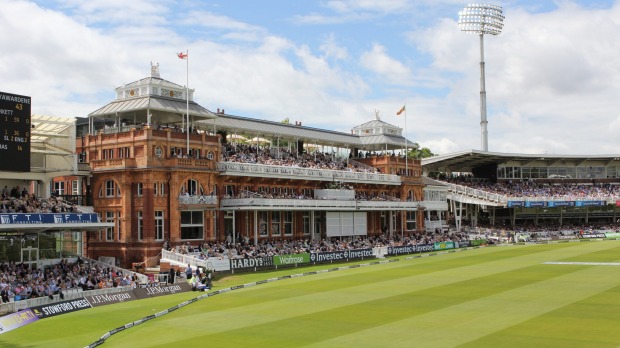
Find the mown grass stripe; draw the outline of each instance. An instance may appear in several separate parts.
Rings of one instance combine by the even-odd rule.
[[[444,269],[426,274],[403,277],[378,283],[370,283],[355,287],[355,297],[350,288],[326,291],[322,288],[317,289],[316,293],[299,296],[292,294],[285,298],[263,300],[255,304],[244,303],[242,307],[225,310],[191,314],[185,313],[182,317],[177,314],[171,314],[176,317],[166,321],[165,327],[154,328],[153,332],[161,331],[162,335],[156,335],[159,342],[176,342],[179,337],[173,339],[164,334],[166,328],[184,332],[183,336],[190,338],[207,336],[207,332],[188,332],[184,329],[188,321],[209,322],[209,334],[224,332],[232,333],[256,325],[272,322],[292,320],[296,317],[379,299],[449,284],[531,266],[544,260],[561,258],[598,249],[611,248],[613,245],[589,244],[577,244],[569,249],[544,246],[540,246],[544,252],[523,255],[500,260],[482,257],[480,263],[452,269]],[[361,268],[344,272],[328,273],[326,278],[333,277],[343,277],[345,273],[361,271]],[[283,296],[289,283],[283,285],[277,284],[276,292]],[[323,287],[328,288],[335,285],[330,283],[330,279],[324,279]],[[236,318],[230,321],[218,320],[225,312],[227,318]],[[307,282],[305,278],[297,278],[291,282]],[[229,300],[234,301],[234,296],[231,292]],[[158,327],[158,322],[147,324]],[[456,254],[451,254],[445,257],[452,257]]]
[[[547,313],[616,287],[620,284],[620,272],[615,272],[611,277],[609,273],[609,268],[601,267],[588,267],[588,268],[550,279],[481,298],[400,321],[374,327],[365,331],[339,337],[309,345],[306,347],[337,347],[362,345],[367,346],[386,345],[392,347],[411,347],[413,341],[416,346],[431,347],[446,347],[455,346],[476,340],[499,331],[508,329],[522,322],[534,319]],[[517,346],[505,341],[503,347]]]

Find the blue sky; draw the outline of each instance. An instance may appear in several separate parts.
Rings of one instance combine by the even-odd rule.
[[[407,138],[442,154],[469,149],[480,149],[479,74],[479,48],[477,36],[462,33],[457,26],[458,13],[468,2],[447,0],[240,1],[157,1],[135,0],[80,1],[76,0],[44,1],[0,0],[0,87],[2,91],[33,96],[33,113],[67,117],[84,116],[114,99],[114,88],[149,75],[150,62],[159,63],[162,78],[185,85],[185,64],[174,55],[183,50],[190,49],[190,87],[195,89],[194,100],[209,109],[224,108],[227,113],[276,121],[286,118],[310,126],[347,132],[356,125],[372,119],[378,109],[381,119],[404,128],[404,121],[394,113],[407,103]],[[520,1],[487,2],[502,6],[506,18],[503,32],[495,37],[485,36],[486,80],[490,151],[565,154],[620,154],[620,112],[616,100],[620,92],[620,2],[614,1]]]

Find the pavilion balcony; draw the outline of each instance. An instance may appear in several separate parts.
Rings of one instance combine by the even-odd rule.
[[[225,198],[221,200],[220,208],[223,210],[319,210],[329,211],[333,210],[344,211],[352,211],[356,210],[371,211],[376,210],[380,211],[387,210],[397,211],[408,210],[415,210],[425,208],[425,202],[385,201],[360,201],[352,200],[348,201],[338,200],[302,199],[284,199],[262,198]],[[446,204],[444,209],[448,208]]]
[[[222,175],[241,176],[282,178],[302,180],[333,181],[356,183],[399,185],[401,184],[401,178],[396,175],[360,172],[306,168],[287,166],[279,166],[232,162],[219,162],[217,168]]]
[[[194,195],[190,196],[180,195],[179,198],[179,205],[183,205],[186,206],[190,205],[198,207],[201,206],[208,206],[212,207],[217,205],[218,201],[217,196],[213,195]]]

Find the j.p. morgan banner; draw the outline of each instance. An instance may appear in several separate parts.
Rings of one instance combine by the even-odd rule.
[[[344,261],[355,259],[360,259],[373,257],[372,249],[368,248],[369,249],[358,249],[330,252],[310,253],[310,262],[317,263],[323,262]]]
[[[41,319],[89,308],[141,299],[172,294],[180,292],[192,291],[191,285],[186,282],[181,283],[159,286],[131,289],[133,290],[97,295],[90,295],[83,298],[58,302],[30,308],[38,318]]]
[[[139,298],[134,294],[134,290],[129,291],[115,293],[105,294],[99,295],[87,296],[83,297],[94,307],[125,302],[135,300]]]
[[[161,296],[182,292],[192,291],[192,288],[190,284],[186,282],[177,283],[168,285],[159,286],[142,288],[137,288],[133,290],[134,295],[139,299]]]

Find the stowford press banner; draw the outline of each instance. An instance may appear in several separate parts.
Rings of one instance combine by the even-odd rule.
[[[191,291],[192,289],[191,285],[186,282],[177,283],[168,285],[151,287],[141,288],[137,288],[132,291],[138,299],[142,299],[147,298],[161,296],[183,292]]]
[[[283,265],[291,265],[296,264],[309,263],[310,261],[310,254],[308,253],[304,253],[302,254],[298,254],[282,255],[274,256],[273,259],[274,265],[278,266]]]
[[[310,262],[316,263],[319,262],[323,262],[344,261],[352,259],[360,259],[373,257],[372,249],[358,249],[330,252],[310,253]]]
[[[36,315],[41,319],[77,311],[89,308],[93,308],[86,299],[79,299],[64,301],[40,306],[36,306],[31,308]]]
[[[230,259],[230,266],[231,270],[248,270],[257,268],[268,267],[274,266],[274,261],[273,257],[260,257],[258,258],[236,259]]]
[[[40,318],[30,309],[26,309],[1,317],[0,318],[0,334],[2,334],[17,328],[24,326],[33,322]]]

